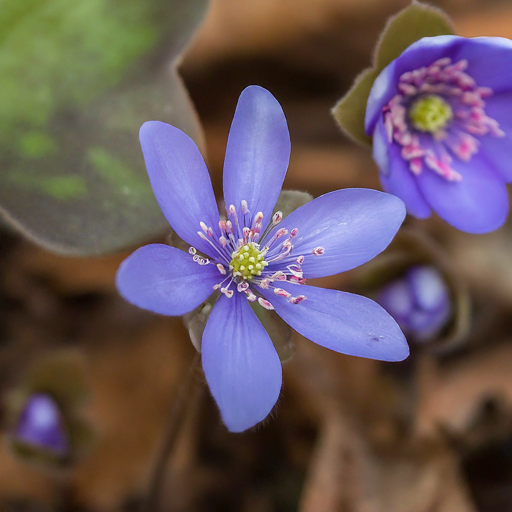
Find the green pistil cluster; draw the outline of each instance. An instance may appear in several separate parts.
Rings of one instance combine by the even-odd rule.
[[[408,112],[409,117],[414,127],[419,130],[425,132],[435,133],[444,128],[453,116],[452,110],[450,106],[442,97],[435,95],[429,95],[421,98],[413,103]]]
[[[264,255],[260,249],[258,244],[253,242],[249,242],[236,251],[232,253],[232,259],[229,268],[235,276],[240,276],[245,280],[252,280],[254,276],[260,276],[262,271],[268,264],[264,259]]]

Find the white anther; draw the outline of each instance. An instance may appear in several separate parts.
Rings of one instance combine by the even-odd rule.
[[[223,265],[219,263],[216,265],[219,271],[222,275],[226,275],[226,271]]]
[[[300,265],[304,262],[305,258],[302,254],[301,256],[300,256],[296,259],[296,263]]]
[[[257,300],[257,296],[250,290],[246,290],[245,292],[247,296],[247,300],[250,302],[253,302]]]
[[[213,287],[214,290],[218,290],[219,289],[221,285],[219,284],[215,284]]]
[[[275,213],[272,218],[272,223],[275,225],[282,221],[283,217],[283,215],[281,211],[279,211]]]
[[[281,288],[275,288],[274,291],[275,294],[287,298],[291,296],[291,294],[285,290]]]
[[[194,247],[190,247],[188,251],[190,255],[194,255],[198,252],[197,251]]]
[[[262,219],[263,219],[264,215],[262,212],[258,212],[255,216],[253,222],[253,224],[257,224],[261,223]]]
[[[281,237],[287,234],[288,232],[289,231],[285,228],[281,228],[281,229],[277,231],[276,236],[275,234],[276,239]]]
[[[312,252],[315,256],[319,256],[324,254],[325,253],[325,249],[323,247],[319,246],[319,247],[314,248]]]
[[[201,221],[200,224],[200,226],[204,233],[207,233],[208,228],[207,227],[205,223]]]
[[[237,285],[237,290],[240,292],[246,291],[249,287],[249,284],[246,282],[242,282]]]
[[[225,246],[226,248],[227,243],[227,239],[223,236],[222,235],[219,239],[219,240],[224,248]]]
[[[289,302],[294,304],[298,304],[307,298],[305,295],[301,295],[297,297],[291,297],[289,300]]]
[[[241,207],[242,211],[244,214],[248,213],[248,207],[247,202],[246,200],[242,200],[241,203]]]
[[[232,203],[229,207],[229,211],[228,209],[230,215],[232,215],[236,214],[236,209],[234,205]]]
[[[298,228],[293,228],[290,233],[290,239],[292,239],[296,237],[298,233]]]
[[[268,310],[274,310],[274,308],[272,304],[267,300],[264,299],[260,297],[259,299],[258,297],[258,303],[263,307]]]

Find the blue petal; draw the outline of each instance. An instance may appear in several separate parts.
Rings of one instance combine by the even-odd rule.
[[[304,285],[295,285],[284,281],[278,284],[294,296],[305,295],[307,298],[298,304],[292,304],[286,299],[276,295],[270,289],[261,291],[273,305],[278,315],[294,329],[305,337],[318,344],[334,351],[350,355],[386,361],[401,361],[409,355],[409,348],[401,330],[393,318],[380,306],[368,298],[336,290],[325,289]]]
[[[504,180],[489,164],[481,154],[475,154],[467,164],[454,157],[451,166],[462,175],[462,181],[448,181],[433,171],[425,169],[416,179],[422,195],[436,213],[443,219],[458,229],[469,233],[480,234],[489,232],[497,229],[505,222],[509,207],[507,190]]]
[[[458,48],[469,40],[460,36],[446,36],[428,37],[420,39],[411,45],[396,59],[383,69],[375,81],[369,96],[365,120],[365,127],[367,135],[372,135],[383,108],[397,93],[397,85],[400,77],[404,72],[414,70],[431,64],[438,59],[444,57],[453,58]]]
[[[45,393],[35,393],[29,398],[25,404],[19,419],[14,433],[16,440],[33,447],[53,452],[58,455],[65,456],[69,448],[69,441],[65,430],[64,430],[61,413],[56,403],[52,397]]]
[[[410,268],[406,277],[411,292],[418,308],[427,311],[436,311],[443,308],[449,308],[449,290],[440,273],[434,267],[428,266],[420,266]]]
[[[301,255],[305,256],[302,268],[306,278],[324,277],[340,273],[356,267],[370,260],[386,248],[394,237],[405,217],[404,203],[396,197],[382,192],[366,189],[345,189],[332,192],[319,197],[299,208],[286,217],[266,238],[270,238],[277,229],[286,228],[290,231],[294,228],[298,228],[298,235],[294,238],[292,255],[294,259]],[[313,248],[323,247],[325,251],[321,256],[313,255]],[[283,262],[274,264],[278,266]]]
[[[382,115],[382,109],[397,93],[397,80],[395,80],[395,61],[393,61],[383,69],[374,82],[368,98],[365,116],[365,130],[367,135],[371,136],[375,129],[375,125]]]
[[[123,261],[117,272],[116,279],[116,285],[121,295],[128,301],[137,306],[163,315],[178,316],[187,313],[205,301],[213,292],[213,286],[222,280],[222,276],[214,265],[200,265],[192,260],[192,256],[180,250],[161,244],[152,244],[140,248]]]
[[[404,202],[408,213],[420,219],[428,218],[431,214],[431,209],[425,201],[419,190],[412,172],[409,167],[409,163],[403,159],[400,153],[401,149],[397,144],[388,142],[387,137],[382,119],[377,123],[373,139],[373,156],[379,167],[380,171],[380,180],[385,191],[398,197]]]
[[[412,294],[410,289],[405,279],[401,278],[389,283],[380,290],[376,298],[376,302],[379,304],[398,321],[408,318],[412,311],[414,306]]]
[[[209,175],[202,156],[192,139],[180,130],[168,124],[156,121],[151,121],[143,124],[140,130],[140,140],[148,173],[155,196],[166,218],[179,237],[210,256],[214,256],[210,245],[197,235],[201,221],[211,228],[217,226],[219,219],[218,211]]]
[[[512,93],[508,92],[486,98],[486,104],[485,111],[487,115],[499,122],[501,128],[505,133],[505,137],[496,137],[491,135],[487,135],[480,138],[480,143],[479,154],[490,163],[503,178],[507,182],[512,182]]]
[[[281,364],[270,338],[252,310],[244,294],[236,292],[230,300],[222,294],[214,307],[204,331],[202,343],[202,355],[203,367],[208,384],[221,413],[222,418],[228,429],[233,432],[241,432],[253,426],[264,419],[272,409],[279,396],[282,380]]]
[[[267,225],[279,195],[289,162],[290,150],[290,140],[286,120],[280,104],[266,89],[258,86],[250,86],[245,89],[240,96],[229,134],[224,165],[224,197],[226,205],[234,204],[238,209],[242,200],[246,200],[252,216],[261,211],[264,215],[263,228]]]
[[[475,80],[478,86],[490,87],[496,93],[512,90],[512,42],[508,39],[500,37],[478,37],[464,40],[453,57],[455,62],[462,59],[467,59],[469,64],[466,72]]]

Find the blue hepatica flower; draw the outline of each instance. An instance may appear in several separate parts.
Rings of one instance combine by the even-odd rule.
[[[413,44],[383,70],[376,80],[369,96],[365,122],[367,134],[373,136],[373,155],[380,169],[381,182],[385,190],[400,197],[405,203],[408,213],[420,218],[428,218],[433,210],[442,218],[460,230],[472,233],[485,233],[499,228],[505,222],[509,207],[506,186],[512,179],[512,41],[503,38],[485,37],[471,39],[454,36],[440,36],[421,39]]]
[[[140,139],[150,180],[159,205],[175,232],[191,246],[188,253],[166,245],[152,244],[138,249],[121,264],[117,276],[117,285],[121,294],[133,304],[164,315],[182,315],[196,308],[216,290],[221,292],[208,320],[202,339],[202,360],[205,376],[227,427],[234,432],[246,430],[266,417],[277,401],[282,383],[281,363],[271,340],[249,304],[276,311],[290,326],[310,340],[337,352],[388,361],[403,360],[408,354],[408,346],[397,324],[378,304],[361,296],[305,285],[306,279],[333,275],[353,268],[373,258],[387,246],[403,221],[406,209],[398,198],[378,191],[350,189],[328,193],[299,208],[283,219],[280,212],[273,213],[288,166],[290,145],[287,123],[280,105],[268,91],[258,86],[250,86],[241,93],[229,135],[224,166],[224,196],[227,207],[226,217],[220,220],[217,206],[207,169],[200,153],[191,139],[177,128],[157,121],[146,122],[141,128]]]
[[[29,397],[24,406],[19,418],[13,434],[16,441],[33,448],[47,451],[59,456],[65,456],[68,451],[68,437],[63,425],[62,415],[56,403],[51,396],[45,393],[35,393]]]
[[[376,301],[386,309],[395,319],[407,335],[411,335],[417,342],[425,342],[434,338],[446,324],[451,315],[451,304],[449,290],[441,275],[434,267],[425,265],[410,267],[403,276],[385,285],[378,293]]]

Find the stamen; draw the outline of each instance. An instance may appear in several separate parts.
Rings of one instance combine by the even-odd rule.
[[[272,304],[267,300],[260,297],[259,299],[258,297],[258,303],[263,307],[268,310],[274,310],[274,308]]]
[[[485,113],[485,99],[493,93],[492,89],[485,87],[478,87],[474,79],[465,72],[468,67],[468,61],[464,59],[452,64],[451,58],[442,58],[425,67],[404,73],[400,77],[398,85],[399,94],[392,98],[383,109],[384,125],[388,141],[397,143],[401,148],[401,157],[408,161],[411,172],[417,175],[426,167],[432,170],[449,181],[457,181],[462,179],[461,175],[453,169],[451,155],[465,162],[469,161],[479,148],[479,136],[489,135],[503,138],[505,134],[498,122]]]
[[[319,256],[324,254],[325,253],[325,249],[323,247],[319,246],[315,248],[314,248],[312,252],[315,256]]]

